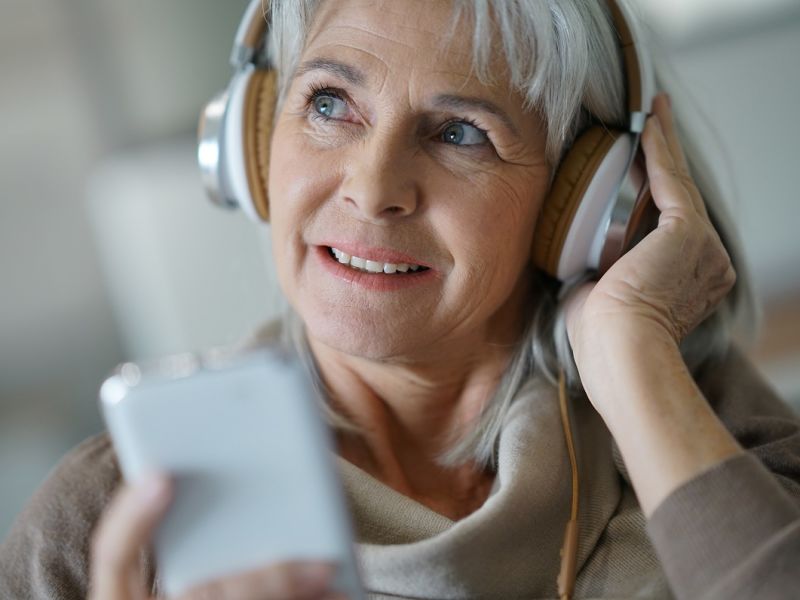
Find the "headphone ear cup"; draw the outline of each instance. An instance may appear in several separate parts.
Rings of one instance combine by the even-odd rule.
[[[248,185],[256,212],[265,221],[269,221],[268,183],[271,137],[277,101],[277,83],[276,71],[271,69],[259,69],[254,72],[244,100],[243,121],[244,155]]]
[[[532,259],[536,267],[553,277],[558,278],[559,265],[567,236],[578,208],[598,169],[620,134],[594,125],[581,135],[572,146],[558,168],[552,185],[538,218],[533,240]]]

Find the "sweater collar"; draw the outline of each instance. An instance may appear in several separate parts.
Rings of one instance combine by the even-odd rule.
[[[510,408],[499,440],[497,480],[488,499],[477,511],[456,522],[399,493],[340,457],[337,461],[356,527],[357,555],[365,587],[369,592],[402,597],[447,599],[454,598],[505,598],[555,596],[561,544],[570,506],[571,475],[561,423],[556,389],[543,381],[531,387],[531,393],[519,397]],[[584,396],[573,400],[572,411],[578,446],[581,493],[580,497],[578,569],[593,550],[621,498],[620,480],[613,463],[610,433]]]

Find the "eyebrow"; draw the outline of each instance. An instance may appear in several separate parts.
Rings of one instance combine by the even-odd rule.
[[[322,70],[334,75],[340,77],[352,85],[359,86],[363,86],[366,78],[363,72],[352,66],[335,60],[323,58],[316,58],[304,62],[299,66],[294,77],[299,77],[309,72],[316,70]]]
[[[444,94],[436,97],[434,103],[437,107],[455,110],[473,109],[490,113],[499,119],[515,136],[520,137],[518,129],[506,112],[490,101],[481,98],[467,97],[455,95]]]
[[[441,94],[436,97],[434,101],[435,106],[452,110],[472,109],[486,112],[498,118],[516,137],[520,137],[518,129],[506,112],[490,101],[484,99],[448,94]],[[366,77],[362,71],[351,65],[336,60],[325,58],[315,58],[304,62],[296,70],[295,77],[299,77],[316,70],[321,70],[342,78],[350,84],[362,87],[366,81]]]

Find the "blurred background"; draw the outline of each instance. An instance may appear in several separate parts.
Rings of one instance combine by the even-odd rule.
[[[0,538],[4,537],[16,513],[61,455],[80,440],[102,429],[96,398],[100,381],[118,362],[232,343],[280,310],[281,300],[270,265],[268,230],[249,224],[242,215],[213,208],[204,198],[194,160],[196,120],[204,103],[228,83],[230,44],[247,0],[81,0],[0,1]],[[690,127],[700,127],[714,166],[724,178],[765,316],[761,334],[748,352],[785,399],[800,408],[800,217],[795,178],[799,167],[800,107],[800,4],[795,0],[637,0],[668,57],[701,111],[691,111]]]

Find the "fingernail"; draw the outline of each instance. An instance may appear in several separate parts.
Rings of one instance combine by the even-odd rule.
[[[308,564],[304,565],[299,565],[296,569],[296,575],[298,582],[304,593],[311,593],[324,590],[329,586],[331,577],[333,573],[333,568],[331,565],[319,564]]]
[[[669,94],[665,92],[663,92],[663,95],[667,103],[670,108],[672,107],[671,98]]]

